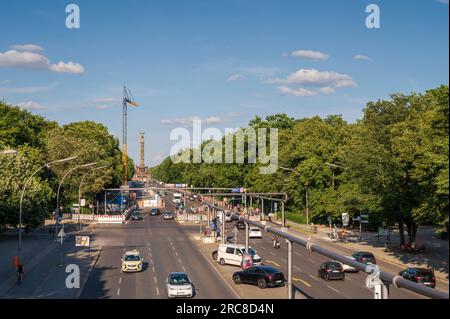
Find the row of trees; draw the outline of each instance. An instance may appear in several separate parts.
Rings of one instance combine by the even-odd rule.
[[[88,198],[105,188],[120,185],[123,174],[119,141],[109,133],[106,127],[101,124],[89,121],[72,123],[60,127],[56,122],[50,121],[4,102],[0,102],[0,150],[14,149],[18,151],[16,155],[0,155],[0,229],[6,225],[14,225],[18,224],[19,201],[21,191],[28,177],[38,168],[48,162],[77,155],[77,159],[69,162],[53,165],[48,170],[43,170],[34,177],[28,187],[24,199],[24,214],[23,219],[25,224],[34,227],[42,223],[44,218],[49,217],[56,207],[56,191],[61,178],[71,167],[92,162],[98,162],[97,166],[108,165],[105,169],[94,171],[85,178],[83,193]],[[60,195],[60,204],[67,209],[74,203],[78,203],[78,188],[82,174],[87,173],[86,168],[75,171],[64,180]],[[134,172],[133,162],[129,158],[129,171],[128,176],[132,176]]]
[[[151,170],[154,177],[165,182],[185,183],[198,187],[245,187],[257,192],[284,191],[289,195],[287,210],[300,214],[305,211],[305,194],[308,189],[310,220],[316,223],[326,223],[329,216],[337,220],[345,211],[354,216],[363,213],[369,213],[371,220],[390,225],[399,224],[402,244],[404,244],[403,227],[407,227],[409,242],[414,243],[418,225],[426,223],[445,225],[448,232],[449,198],[449,149],[448,86],[442,86],[421,94],[393,94],[390,100],[380,100],[368,103],[365,109],[363,118],[351,124],[343,120],[341,116],[329,116],[324,119],[317,117],[301,119],[291,118],[284,114],[276,114],[263,119],[256,117],[248,124],[251,128],[277,128],[279,132],[279,166],[291,168],[297,172],[280,170],[270,175],[259,175],[259,164],[239,164],[173,163],[170,156]],[[193,150],[183,150],[191,155]],[[202,149],[209,143],[203,142]]]

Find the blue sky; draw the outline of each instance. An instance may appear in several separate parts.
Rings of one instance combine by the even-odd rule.
[[[448,83],[449,56],[448,29],[448,1],[429,0],[365,1],[358,0],[338,1],[331,0],[291,1],[238,0],[152,1],[145,0],[117,1],[74,1],[81,9],[81,29],[66,29],[66,1],[18,1],[0,4],[0,98],[63,124],[83,120],[94,120],[105,124],[115,136],[121,137],[121,87],[126,84],[142,107],[129,111],[128,154],[138,161],[138,138],[140,130],[146,132],[146,163],[153,166],[168,154],[173,143],[168,136],[174,127],[187,125],[192,117],[203,119],[204,127],[213,126],[220,128],[245,126],[252,117],[284,112],[295,118],[341,114],[348,122],[360,118],[366,101],[389,97],[389,93],[421,91]],[[377,3],[381,11],[381,29],[366,29],[366,5]]]

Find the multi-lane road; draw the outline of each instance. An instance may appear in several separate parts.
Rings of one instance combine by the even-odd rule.
[[[151,216],[146,212],[142,221],[131,221],[127,224],[98,226],[92,238],[95,245],[102,245],[103,249],[98,260],[87,281],[80,298],[99,299],[107,298],[124,299],[135,298],[139,299],[156,298],[167,298],[166,281],[167,275],[173,271],[183,271],[189,275],[196,288],[196,298],[219,299],[229,299],[238,297],[228,284],[200,251],[196,247],[190,237],[199,232],[198,227],[192,226],[181,227],[173,220],[164,221],[161,216]],[[137,248],[144,259],[143,271],[138,273],[120,273],[121,259],[124,251]]]

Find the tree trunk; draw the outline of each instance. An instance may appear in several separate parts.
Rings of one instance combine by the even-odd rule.
[[[418,226],[417,224],[411,221],[410,220],[407,224],[408,239],[408,243],[414,247],[415,245]]]
[[[398,222],[399,231],[400,241],[400,246],[404,246],[405,244],[404,227],[403,223],[403,219],[401,217]]]

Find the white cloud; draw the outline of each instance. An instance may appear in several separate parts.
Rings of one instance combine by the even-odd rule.
[[[315,69],[300,69],[295,72],[291,74],[285,79],[281,79],[277,78],[266,81],[268,83],[296,84],[304,85],[317,86],[322,87],[327,86],[337,88],[356,86],[356,84],[351,77],[347,75],[334,72],[322,72]]]
[[[0,52],[0,67],[10,67],[26,69],[33,69],[48,70],[54,72],[61,73],[65,73],[80,74],[85,72],[84,67],[80,64],[72,62],[65,63],[61,61],[56,64],[51,64],[49,59],[43,55],[35,52],[25,51],[10,50],[3,53]]]
[[[443,4],[447,4],[448,5],[449,4],[449,0],[437,0],[435,1]]]
[[[114,107],[118,106],[121,104],[121,100],[116,98],[99,98],[94,100],[95,101],[93,102],[97,104],[96,107],[97,110],[105,110]]]
[[[323,60],[327,60],[329,57],[330,56],[320,51],[304,50],[298,50],[291,53],[291,56],[308,59],[317,60],[315,61]]]
[[[231,81],[235,81],[239,80],[244,79],[244,78],[245,77],[240,74],[232,74],[227,80],[229,82]]]
[[[18,106],[22,108],[22,109],[31,110],[42,110],[46,109],[46,107],[36,102],[31,101],[28,101],[24,102],[18,103]]]
[[[226,121],[226,120],[216,116],[211,116],[204,118],[202,118],[198,116],[192,116],[190,117],[179,118],[171,119],[164,119],[160,121],[161,124],[166,125],[175,125],[188,126],[192,126],[194,120],[200,120],[202,124],[218,124]]]
[[[228,116],[233,117],[238,117],[242,115],[240,112],[231,112],[227,114]]]
[[[373,62],[373,60],[369,57],[364,55],[358,54],[354,56],[353,59],[356,60],[362,60]]]
[[[329,87],[325,86],[327,87],[322,87],[318,89],[319,92],[324,94],[326,95],[330,95],[335,93],[335,89],[331,87]]]
[[[57,64],[54,64],[50,65],[49,69],[54,72],[59,73],[81,74],[85,72],[84,68],[81,64],[72,62],[71,61],[67,63],[61,61]]]
[[[44,49],[40,46],[32,44],[27,44],[23,45],[13,45],[9,47],[10,49],[18,51],[38,52],[42,52]]]
[[[317,92],[310,90],[302,88],[291,88],[286,86],[282,86],[278,88],[278,90],[281,94],[297,96],[298,97],[308,97],[317,95]]]

